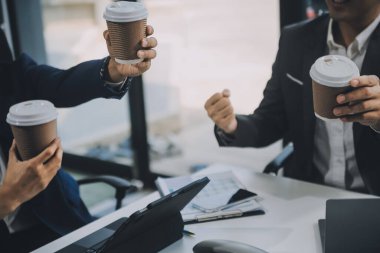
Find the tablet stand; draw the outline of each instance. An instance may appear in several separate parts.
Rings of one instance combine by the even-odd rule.
[[[148,228],[141,231],[136,231],[136,234],[129,238],[125,238],[125,241],[121,244],[110,247],[104,252],[111,253],[155,253],[175,242],[183,237],[183,231],[184,225],[180,211],[175,214],[170,216],[166,219],[158,221],[153,219],[150,224],[146,223],[143,226]]]

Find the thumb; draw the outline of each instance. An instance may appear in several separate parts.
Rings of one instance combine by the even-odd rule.
[[[108,47],[111,46],[110,35],[109,37],[109,32],[110,31],[106,30],[103,32],[103,36],[106,41]]]
[[[231,95],[231,93],[229,89],[225,89],[222,91],[222,95],[225,97],[230,97]]]
[[[14,139],[13,140],[11,147],[9,151],[8,161],[10,162],[14,162],[18,161],[17,154],[17,152],[16,143]]]

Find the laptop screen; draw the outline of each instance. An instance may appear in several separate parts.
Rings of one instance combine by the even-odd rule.
[[[326,205],[325,242],[325,248],[324,253],[375,253],[380,252],[380,199],[372,198],[374,199],[339,199],[327,200]]]

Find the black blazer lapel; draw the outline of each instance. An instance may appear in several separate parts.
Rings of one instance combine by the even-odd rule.
[[[380,73],[380,26],[379,24],[371,36],[369,40],[369,42],[366,54],[363,63],[361,73],[363,75],[379,75]]]

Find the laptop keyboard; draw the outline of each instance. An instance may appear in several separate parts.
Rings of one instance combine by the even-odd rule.
[[[87,248],[84,252],[87,253],[95,253],[100,252],[100,251],[106,242],[125,221],[128,218],[121,218],[101,229],[77,241],[75,244]]]

